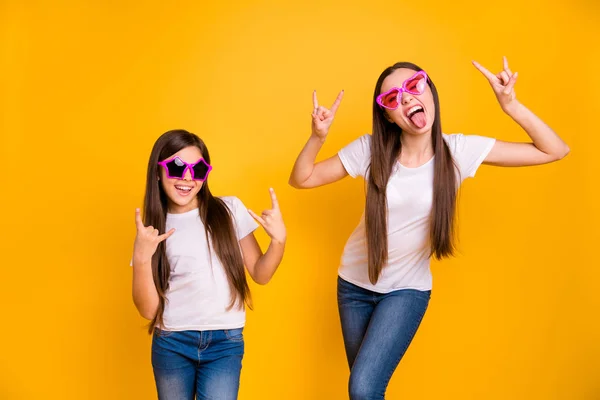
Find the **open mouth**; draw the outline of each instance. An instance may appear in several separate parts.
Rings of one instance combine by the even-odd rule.
[[[179,195],[185,196],[192,192],[193,187],[184,185],[175,185],[175,187]]]
[[[409,109],[406,113],[406,117],[418,128],[423,128],[426,124],[427,120],[424,111],[423,107],[419,105],[415,105]]]

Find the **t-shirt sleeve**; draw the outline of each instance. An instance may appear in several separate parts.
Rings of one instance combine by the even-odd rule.
[[[354,178],[358,176],[365,177],[370,161],[370,153],[371,135],[365,134],[342,148],[338,153],[338,155],[347,173]]]
[[[234,223],[236,231],[237,239],[239,241],[257,229],[259,225],[257,223],[248,212],[247,208],[245,206],[240,199],[236,197],[232,197],[231,200],[232,211],[234,218]]]
[[[495,144],[496,139],[488,137],[476,135],[466,135],[459,133],[458,134],[444,135],[454,159],[459,169],[462,181],[470,177],[474,177],[479,167],[485,159]]]

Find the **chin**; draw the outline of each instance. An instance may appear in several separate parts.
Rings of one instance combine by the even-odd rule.
[[[431,132],[431,127],[425,127],[416,131],[414,130],[410,130],[404,129],[403,128],[402,133],[405,134],[413,136],[419,136],[424,135]]]
[[[174,197],[170,197],[171,202],[178,206],[179,207],[186,207],[196,199],[197,195],[193,195],[188,199],[189,198],[181,199],[183,198],[172,196]]]

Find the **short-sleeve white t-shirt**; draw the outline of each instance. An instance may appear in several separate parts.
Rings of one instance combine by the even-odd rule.
[[[338,273],[341,278],[360,287],[379,293],[386,293],[400,289],[432,290],[432,278],[430,270],[430,219],[433,195],[434,157],[424,164],[415,168],[408,168],[397,162],[390,177],[387,188],[388,224],[388,261],[375,285],[370,282],[368,274],[368,261],[364,212],[358,225],[349,238],[344,249]],[[458,167],[461,183],[465,178],[474,177],[477,170],[495,144],[495,139],[476,135],[450,134],[442,134]],[[360,176],[364,178],[367,174],[371,159],[371,135],[365,134],[352,142],[339,151],[338,155],[348,174],[353,177]]]
[[[175,228],[173,235],[166,240],[166,252],[170,267],[169,291],[165,294],[167,299],[163,317],[165,330],[170,331],[194,330],[198,331],[242,328],[245,323],[245,307],[227,309],[230,302],[230,289],[225,270],[213,249],[210,254],[204,227],[199,215],[198,208],[182,214],[167,214],[166,231]],[[221,197],[231,211],[238,241],[254,231],[258,226],[238,197]]]

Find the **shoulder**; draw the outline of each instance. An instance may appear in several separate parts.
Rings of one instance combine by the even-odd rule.
[[[456,150],[460,147],[461,142],[464,142],[465,136],[463,133],[449,133],[451,134],[442,133],[442,136],[445,141],[449,147],[451,152],[455,154]]]
[[[473,134],[454,133],[452,134],[442,134],[452,153],[456,154],[461,153],[473,153],[471,152],[479,153],[488,149],[495,143],[495,139],[490,137]]]
[[[356,139],[356,141],[360,142],[360,143],[369,147],[370,149],[370,145],[372,140],[372,135],[367,133],[364,134]]]
[[[238,197],[234,196],[218,196],[219,199],[222,200],[225,205],[232,211],[233,211],[238,208],[239,205],[243,203],[241,201]]]
[[[344,146],[339,152],[343,154],[366,155],[370,153],[372,137],[371,134],[365,134],[353,140]]]
[[[372,138],[372,135],[368,133],[366,133],[359,137],[359,139],[368,143],[370,143]]]
[[[351,141],[347,144],[347,146],[356,145],[370,146],[372,139],[372,135],[368,133],[366,133],[362,135]]]
[[[218,196],[228,208],[235,217],[236,217],[243,213],[247,213],[247,209],[243,202],[238,197],[234,196]]]

